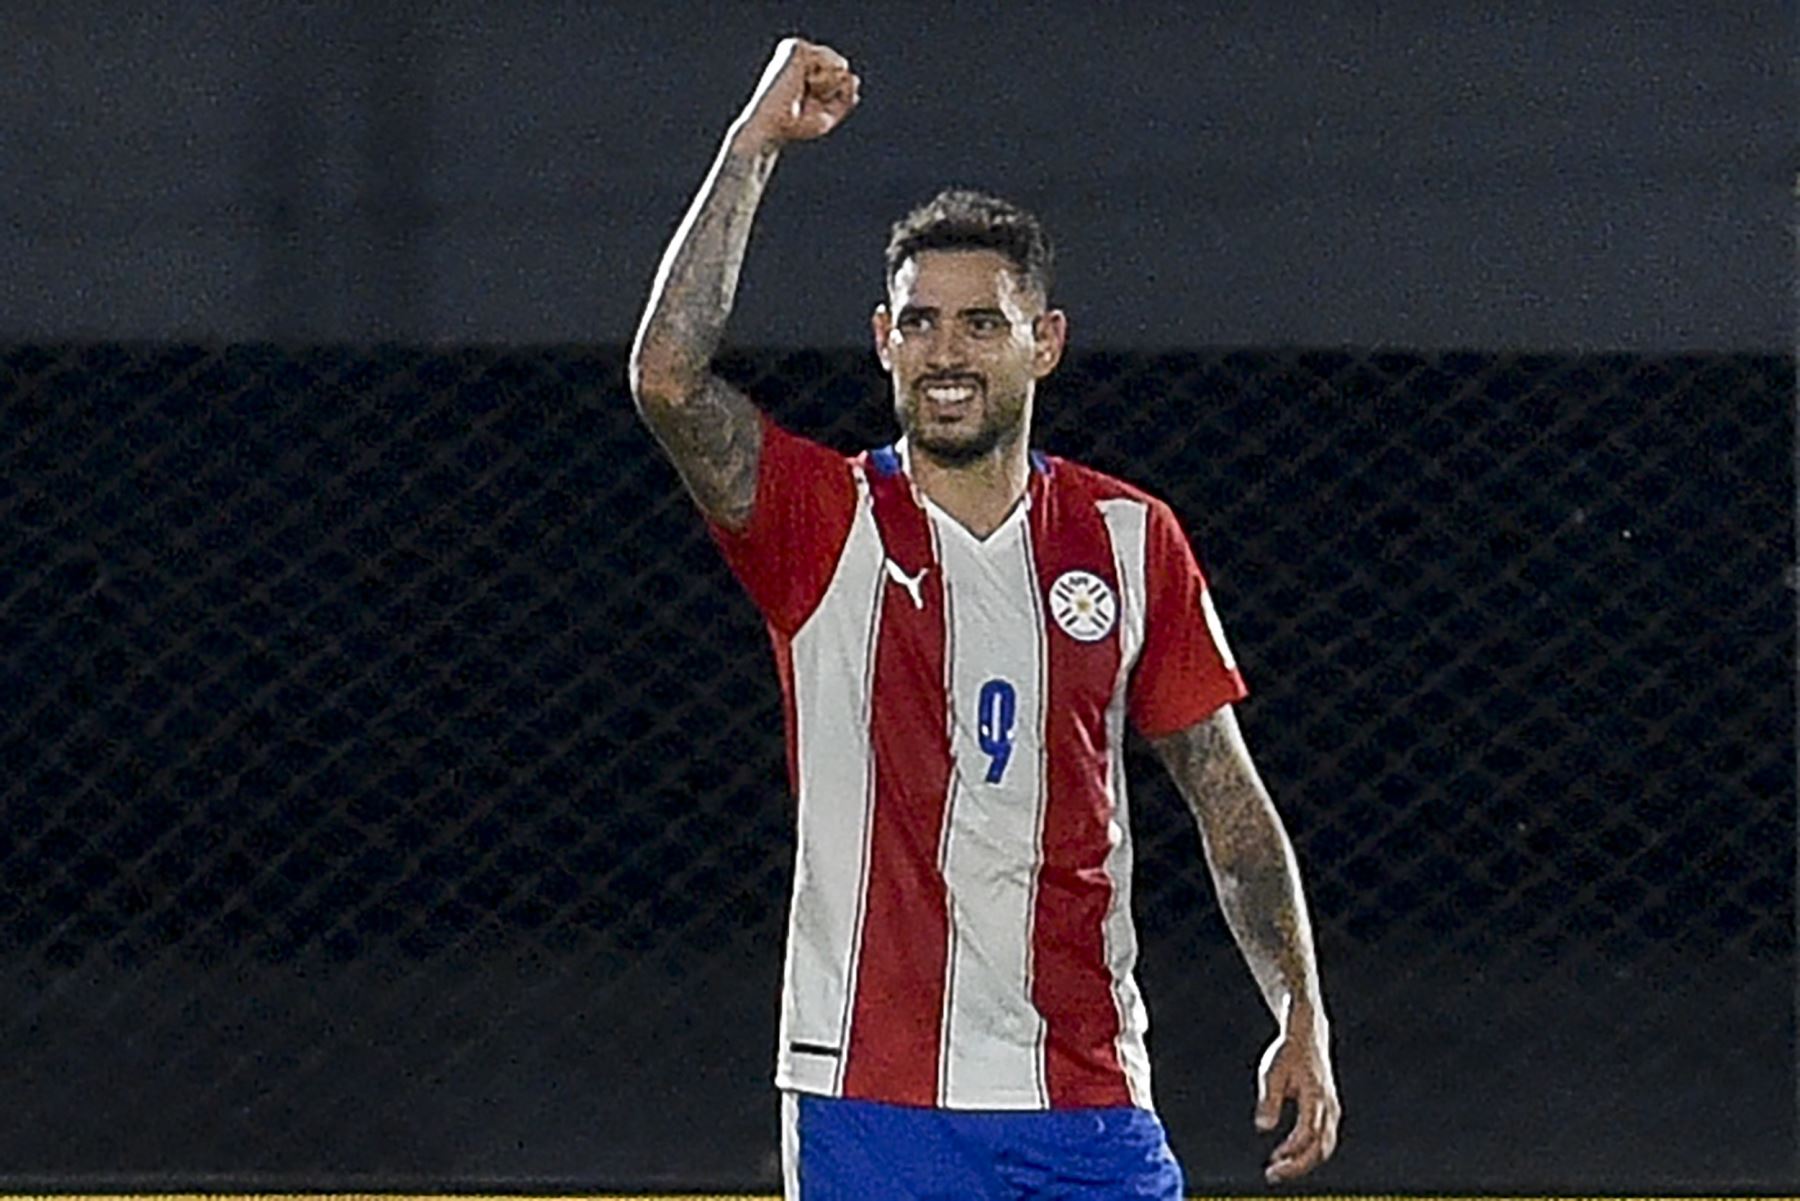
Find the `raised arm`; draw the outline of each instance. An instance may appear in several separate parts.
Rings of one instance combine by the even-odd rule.
[[[791,38],[780,42],[745,112],[732,124],[712,168],[665,253],[630,356],[630,385],[637,409],[668,454],[697,503],[714,520],[730,528],[743,528],[751,514],[761,439],[760,417],[748,398],[712,373],[711,365],[732,308],[753,218],[781,151],[787,143],[820,137],[837,126],[857,103],[858,80],[843,57],[826,47]]]
[[[1231,706],[1225,706],[1208,718],[1173,734],[1150,740],[1196,818],[1208,864],[1226,921],[1280,1030],[1261,1063],[1255,1120],[1259,1130],[1274,1129],[1286,1099],[1296,1101],[1295,1128],[1273,1153],[1266,1173],[1270,1182],[1291,1179],[1310,1171],[1333,1153],[1341,1112],[1330,1061],[1329,1035],[1312,935],[1296,859],[1280,818],[1250,758]]]

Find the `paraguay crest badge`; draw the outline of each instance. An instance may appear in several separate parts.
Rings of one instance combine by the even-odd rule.
[[[1063,631],[1080,642],[1095,642],[1105,637],[1113,629],[1117,614],[1117,602],[1112,590],[1105,581],[1092,573],[1080,570],[1070,570],[1061,575],[1049,588],[1049,604],[1053,618]]]

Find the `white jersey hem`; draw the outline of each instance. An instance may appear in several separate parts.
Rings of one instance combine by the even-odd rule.
[[[939,1104],[919,1106],[873,1098],[859,1098],[881,1104],[904,1105],[908,1108],[934,1109],[957,1112],[1068,1112],[1074,1110],[1108,1108],[1134,1108],[1150,1113],[1156,1112],[1153,1106],[1134,1101],[1122,1106],[1045,1106],[1035,1091],[1022,1092],[998,1092],[981,1095],[974,1103],[964,1100],[956,1104]],[[781,1093],[798,1093],[841,1100],[841,1095],[833,1086],[834,1071],[791,1071],[785,1066],[775,1074],[774,1083]],[[823,1084],[807,1084],[823,1079]]]

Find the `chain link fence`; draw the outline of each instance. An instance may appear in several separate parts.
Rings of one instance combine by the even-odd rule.
[[[792,844],[774,675],[762,632],[625,396],[620,351],[94,345],[0,347],[0,1032],[10,1120],[0,1125],[4,1187],[771,1187],[777,1127],[769,1076]],[[1254,696],[1241,708],[1248,739],[1298,845],[1314,909],[1346,1108],[1343,1148],[1317,1187],[1344,1190],[1784,1187],[1794,1185],[1794,363],[1782,357],[1221,351],[1163,355],[1075,354],[1045,389],[1038,442],[1163,494],[1193,534]],[[1265,1140],[1251,1130],[1253,1068],[1271,1029],[1213,903],[1193,826],[1152,760],[1134,746],[1143,964],[1161,1109],[1197,1188],[1255,1189]],[[847,451],[890,440],[885,384],[866,355],[738,354],[723,367],[789,425]]]

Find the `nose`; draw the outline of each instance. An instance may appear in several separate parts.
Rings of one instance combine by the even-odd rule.
[[[931,331],[926,347],[925,362],[928,371],[935,373],[957,370],[966,366],[968,361],[967,346],[964,336],[954,322],[946,322]]]

